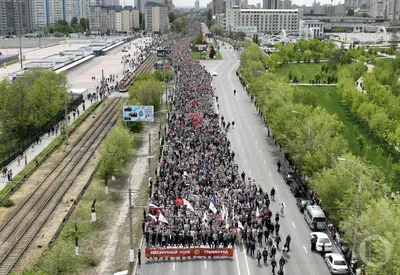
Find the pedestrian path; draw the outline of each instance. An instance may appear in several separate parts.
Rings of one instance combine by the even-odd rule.
[[[11,179],[16,175],[21,172],[28,163],[35,160],[36,157],[61,133],[58,130],[56,134],[55,130],[52,134],[51,132],[45,134],[40,138],[38,143],[34,144],[22,154],[24,156],[21,158],[17,158],[7,166],[7,170],[9,171]],[[97,102],[100,98],[91,101],[84,97],[84,102],[75,109],[80,112],[78,117],[78,112],[71,111],[68,115],[70,117],[69,124],[70,125],[80,116],[84,115],[84,107],[86,111],[90,107]],[[0,180],[0,191],[8,184],[9,180],[7,175],[3,176],[1,173]]]

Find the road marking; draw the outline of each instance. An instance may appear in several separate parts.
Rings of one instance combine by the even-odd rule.
[[[239,142],[240,143],[241,143],[240,139]]]
[[[239,275],[241,275],[240,270],[238,257],[237,253],[237,249],[233,249],[235,250],[236,264],[238,272],[236,273]]]
[[[256,144],[259,142],[255,141]]]
[[[242,150],[241,148],[242,152],[244,152],[243,147]]]
[[[272,176],[272,174],[273,173],[269,172],[270,176]]]
[[[251,171],[249,169],[249,175],[251,175]]]
[[[305,253],[309,253],[308,252],[305,246],[303,244],[303,247],[305,251]]]
[[[260,152],[261,153],[262,153],[261,149]]]
[[[252,132],[253,137],[254,135],[254,133]]]
[[[275,185],[275,190],[278,191],[278,187],[276,186]]]
[[[175,263],[173,263],[173,268],[172,268],[174,272],[175,270]]]
[[[247,159],[245,159],[246,164],[247,163]]]
[[[204,263],[205,269],[207,269],[207,262],[205,260]]]
[[[293,221],[292,220],[292,224],[295,229],[296,227]]]
[[[266,163],[266,161],[264,160],[265,165]]]
[[[247,272],[248,275],[250,275],[249,265],[248,264],[247,256],[245,251],[247,250],[243,249],[243,252],[245,260]]]

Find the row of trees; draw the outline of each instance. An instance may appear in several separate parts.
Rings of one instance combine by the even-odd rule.
[[[67,94],[67,79],[65,74],[57,74],[53,71],[39,68],[33,68],[26,72],[23,77],[19,77],[10,84],[5,79],[0,84],[0,142],[5,148],[4,152],[10,147],[31,139],[35,137],[44,126],[54,119],[54,117],[64,108],[64,101]]]
[[[364,262],[367,262],[360,245],[370,236],[379,236],[375,238],[369,238],[368,242],[373,252],[369,257],[368,274],[395,274],[400,273],[400,254],[392,252],[390,260],[383,265],[371,265],[381,261],[383,249],[395,249],[399,243],[399,233],[395,230],[390,232],[384,229],[386,222],[389,229],[393,227],[389,219],[398,214],[398,201],[392,202],[385,196],[391,191],[381,170],[357,157],[350,154],[346,140],[343,136],[343,125],[336,115],[331,115],[324,109],[317,106],[316,96],[311,93],[286,84],[284,80],[275,74],[261,69],[267,64],[266,56],[255,43],[250,43],[245,49],[241,56],[241,75],[244,81],[249,84],[249,92],[255,96],[257,104],[264,116],[273,134],[282,147],[283,152],[289,153],[305,177],[309,186],[317,192],[324,209],[335,222],[346,231],[345,239],[359,254]],[[358,196],[358,179],[362,176],[362,194],[360,198],[361,215],[356,215]],[[338,161],[338,157],[346,159],[346,161]],[[380,206],[385,206],[384,210],[376,208]],[[386,212],[381,220],[382,212]]]
[[[72,33],[85,32],[89,31],[89,19],[83,18],[78,19],[77,17],[73,17],[70,23],[70,24],[65,20],[60,20],[56,22],[55,26],[51,26],[47,28],[46,27],[43,31],[45,35],[52,34],[68,34]]]

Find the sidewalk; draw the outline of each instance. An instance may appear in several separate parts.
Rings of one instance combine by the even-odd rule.
[[[12,171],[12,177],[15,177],[25,166],[25,162],[24,158],[26,154],[28,163],[34,161],[35,157],[39,155],[60,133],[58,130],[58,134],[51,135],[51,132],[49,137],[47,133],[40,138],[41,140],[40,142],[24,152],[23,153],[23,157],[19,164],[17,158],[7,166],[8,171]],[[85,108],[86,110],[92,105],[101,99],[99,98],[96,100],[91,101],[84,97],[84,103],[80,104],[77,109],[81,117],[84,112],[83,109],[83,104],[85,104]],[[8,182],[7,177],[0,176],[0,191],[4,188]],[[72,111],[68,114],[71,118],[68,125],[71,125],[78,117],[77,112],[74,120],[73,113]]]

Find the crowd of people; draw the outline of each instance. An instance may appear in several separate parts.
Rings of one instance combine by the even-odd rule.
[[[235,155],[226,134],[228,129],[223,127],[222,116],[216,113],[214,91],[211,85],[212,77],[206,69],[191,58],[188,50],[191,38],[187,37],[172,44],[172,63],[177,76],[172,102],[172,108],[169,118],[163,154],[161,158],[159,171],[152,186],[154,195],[148,211],[144,211],[143,231],[147,247],[233,247],[238,243],[244,244],[249,255],[258,259],[260,265],[260,255],[268,256],[274,273],[279,261],[279,274],[283,274],[283,266],[286,261],[284,257],[275,260],[280,243],[284,242],[285,254],[290,250],[290,236],[283,237],[279,235],[279,221],[284,213],[272,213],[268,206],[274,202],[275,188],[269,193],[256,186],[255,182],[240,172],[235,160]],[[200,29],[192,29],[189,33],[198,33]]]

